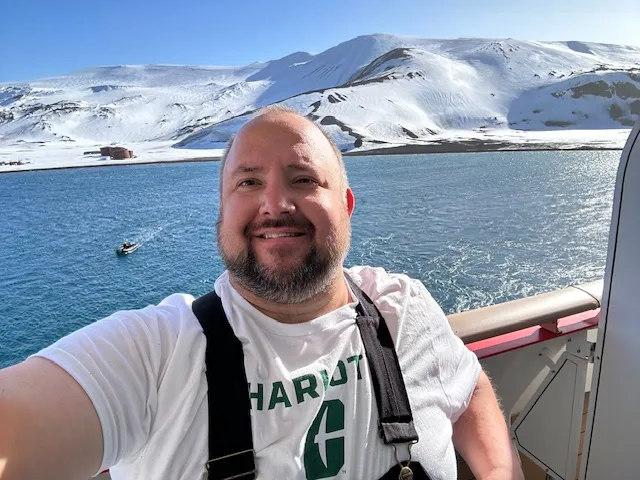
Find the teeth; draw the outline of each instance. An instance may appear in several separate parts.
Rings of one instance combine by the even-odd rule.
[[[299,233],[270,233],[268,234],[264,234],[263,237],[267,239],[272,239],[286,237],[295,237],[303,235]]]

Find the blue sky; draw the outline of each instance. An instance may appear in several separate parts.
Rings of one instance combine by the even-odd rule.
[[[325,0],[319,1],[209,0],[5,0],[0,8],[0,82],[27,80],[63,74],[89,67],[106,65],[163,63],[168,64],[239,65],[278,58],[295,51],[319,52],[336,44],[362,34],[387,33],[432,38],[481,37],[509,37],[528,40],[576,40],[640,45],[640,0],[532,0],[528,1],[476,0]]]

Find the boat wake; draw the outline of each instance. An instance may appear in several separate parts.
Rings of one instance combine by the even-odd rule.
[[[179,222],[176,221],[171,221],[173,222],[168,222],[162,225],[151,226],[145,227],[143,229],[133,232],[129,240],[137,243],[141,245],[151,243],[155,240],[165,232],[173,225]]]

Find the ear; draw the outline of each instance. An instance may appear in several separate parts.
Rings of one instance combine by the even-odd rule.
[[[354,210],[355,206],[355,196],[352,190],[348,187],[347,186],[346,193],[346,201],[348,213],[349,216],[351,216]]]

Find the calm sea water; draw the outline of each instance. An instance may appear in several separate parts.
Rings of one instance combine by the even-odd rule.
[[[532,152],[363,157],[347,159],[347,168],[356,197],[351,251],[347,263],[377,265],[422,279],[447,314],[601,278],[604,272],[612,199],[620,152]],[[0,368],[16,362],[71,331],[119,309],[143,307],[177,291],[199,295],[210,289],[223,268],[214,242],[218,202],[219,163],[187,163],[5,174],[0,177]],[[133,255],[117,257],[114,249],[126,239],[143,243]]]

